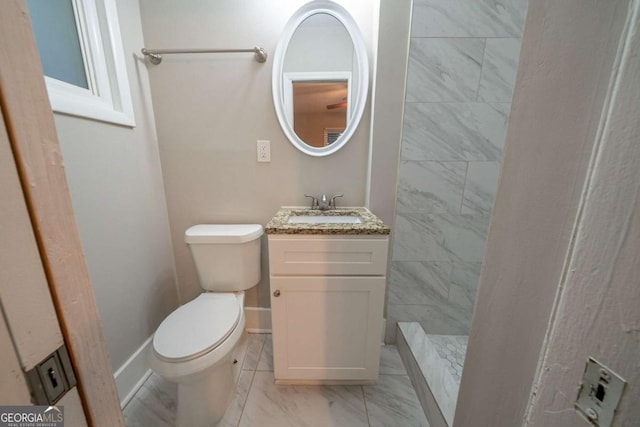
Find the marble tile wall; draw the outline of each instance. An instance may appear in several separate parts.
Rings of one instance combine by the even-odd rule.
[[[520,39],[526,12],[526,0],[414,0],[413,7],[401,154],[388,308],[387,342],[395,342],[395,321],[418,321],[428,334],[468,334],[490,217],[497,184],[520,48]]]

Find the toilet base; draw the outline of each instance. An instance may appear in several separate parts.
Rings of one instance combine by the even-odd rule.
[[[201,379],[191,382],[178,384],[178,403],[176,423],[178,427],[211,427],[215,425],[221,420],[234,397],[237,384],[248,343],[248,335],[245,330],[237,345],[230,354]]]

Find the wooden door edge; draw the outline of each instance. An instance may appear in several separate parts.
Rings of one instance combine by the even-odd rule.
[[[0,2],[0,50],[0,105],[4,114],[11,144],[37,242],[60,323],[78,380],[80,394],[88,423],[93,426],[125,426],[95,300],[81,244],[69,193],[59,144],[26,4],[21,0]]]

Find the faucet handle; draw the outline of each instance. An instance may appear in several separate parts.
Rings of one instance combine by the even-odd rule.
[[[311,204],[311,209],[316,209],[319,207],[319,203],[317,198],[313,196],[305,194],[304,195],[304,196],[312,199]]]
[[[335,199],[344,196],[343,194],[340,194],[332,196],[329,203],[329,207],[332,208],[336,208],[336,204]]]

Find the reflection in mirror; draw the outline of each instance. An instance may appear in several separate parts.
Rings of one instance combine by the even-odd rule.
[[[348,120],[347,101],[349,87],[354,69],[353,46],[350,35],[343,25],[334,17],[326,13],[318,13],[308,17],[298,26],[288,46],[284,61],[285,107],[289,123],[300,140],[313,147],[324,147],[335,141],[345,129]],[[335,108],[343,103],[345,108]]]
[[[309,145],[316,147],[323,147],[335,142],[346,127],[347,117],[347,81],[331,82],[303,82],[293,82],[293,127],[296,134]]]
[[[366,62],[366,50],[356,25],[348,13],[336,3],[324,1],[312,1],[300,9],[291,19],[276,50],[273,81],[274,101],[280,124],[293,145],[307,154],[319,156],[330,154],[345,144],[357,126],[364,108],[368,83],[368,68]]]
[[[283,67],[283,72],[332,72],[337,71],[352,72],[354,64],[354,52],[352,40],[347,30],[335,17],[326,13],[317,13],[306,18],[296,29],[290,41],[286,51]]]

